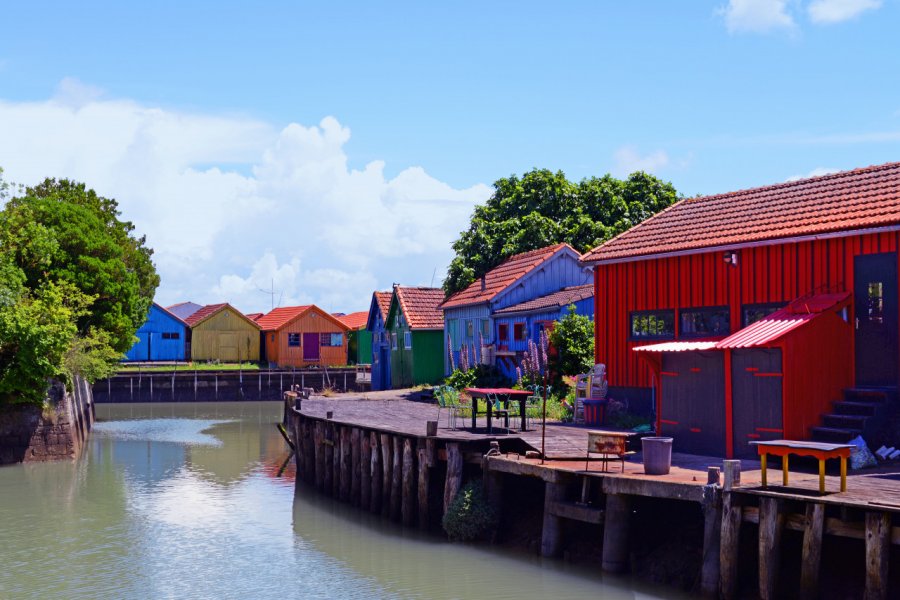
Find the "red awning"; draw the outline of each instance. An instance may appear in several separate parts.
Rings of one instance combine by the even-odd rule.
[[[633,351],[658,352],[676,352],[715,349],[718,343],[714,341],[668,341],[644,346],[634,347]]]

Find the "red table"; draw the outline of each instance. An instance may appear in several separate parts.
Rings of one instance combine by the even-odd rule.
[[[486,399],[489,393],[497,396],[503,399],[504,407],[508,408],[510,399],[518,401],[520,405],[521,430],[526,431],[526,400],[533,395],[533,392],[528,390],[519,390],[508,388],[466,388],[465,390],[472,398],[472,430],[476,430],[476,423],[478,399]],[[487,423],[488,433],[492,433],[492,406],[490,402],[486,402],[487,406]]]

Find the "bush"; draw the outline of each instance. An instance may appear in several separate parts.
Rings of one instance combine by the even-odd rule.
[[[497,526],[499,519],[495,511],[487,503],[482,483],[479,479],[468,483],[461,489],[449,507],[442,521],[442,526],[452,541],[469,541],[485,537]]]
[[[558,376],[572,376],[587,372],[594,365],[594,325],[589,317],[576,314],[574,304],[568,307],[568,313],[556,326],[550,334],[550,342],[557,351],[551,358],[551,371]]]
[[[478,364],[466,371],[459,369],[454,370],[445,380],[445,384],[453,387],[458,390],[462,390],[468,387],[495,387],[505,382],[505,378],[501,375],[499,371],[495,366],[489,365]]]

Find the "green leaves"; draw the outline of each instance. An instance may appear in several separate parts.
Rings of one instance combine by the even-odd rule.
[[[581,253],[599,245],[680,199],[672,185],[643,172],[636,172],[623,181],[609,175],[587,178],[576,184],[569,181],[561,171],[554,172],[544,169],[534,169],[520,177],[515,175],[494,182],[494,193],[486,204],[475,208],[468,230],[462,232],[453,245],[456,256],[451,263],[443,286],[448,296],[468,286],[479,277],[514,254],[566,241]]]
[[[550,342],[557,351],[555,357],[551,358],[551,370],[559,375],[566,375],[571,376],[586,372],[594,365],[594,332],[593,323],[589,317],[576,314],[574,304],[568,307],[568,314],[556,324],[549,336]]]

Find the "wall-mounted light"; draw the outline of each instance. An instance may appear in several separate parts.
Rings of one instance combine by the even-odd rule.
[[[723,255],[723,259],[726,264],[734,266],[738,266],[738,253],[731,251],[726,251]]]

